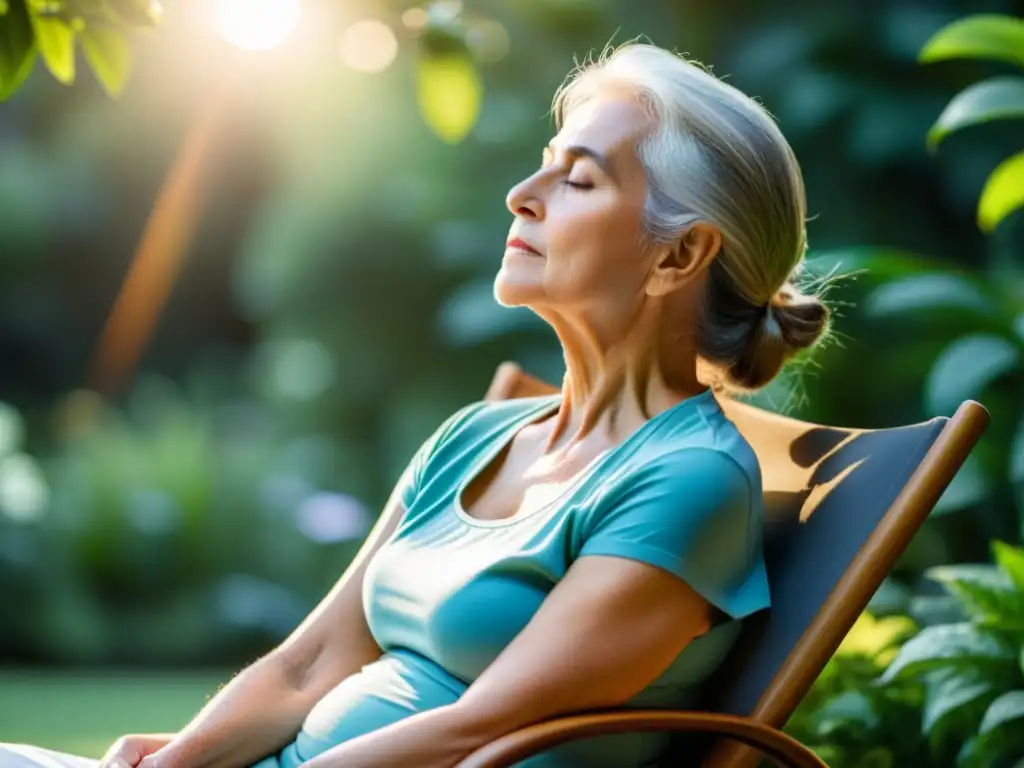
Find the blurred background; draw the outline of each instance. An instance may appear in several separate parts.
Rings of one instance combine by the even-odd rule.
[[[937,566],[990,562],[993,541],[1020,544],[1024,495],[1024,231],[1021,122],[991,118],[1024,115],[1024,2],[1007,0],[800,0],[709,2],[705,0],[476,0],[418,3],[403,0],[172,1],[111,0],[127,20],[123,37],[62,3],[4,0],[1,15],[0,102],[0,741],[27,741],[97,757],[122,732],[178,729],[230,675],[283,638],[344,571],[413,450],[450,412],[482,395],[499,361],[514,359],[532,373],[558,382],[563,366],[554,336],[525,311],[500,309],[490,294],[511,218],[503,203],[507,188],[534,169],[553,129],[548,113],[552,93],[579,59],[636,36],[695,57],[767,105],[802,162],[809,195],[811,270],[852,274],[829,294],[838,312],[836,342],[754,398],[758,404],[814,421],[879,428],[951,414],[964,398],[977,398],[993,413],[992,425],[848,642],[852,667],[829,670],[790,727],[836,766],[965,765],[964,743],[1024,722],[1024,689],[1010,717],[985,729],[981,719],[1000,691],[944,699],[913,679],[867,695],[861,682],[878,673],[893,639],[971,613],[932,577]],[[925,44],[950,24],[976,14],[1001,14],[1006,26],[986,36],[998,54],[920,59]],[[995,78],[998,92],[982,94],[950,116],[950,100]],[[10,65],[18,30],[40,53]],[[1020,662],[999,671],[1013,692],[1024,687]],[[1013,600],[1007,611],[1024,612],[1024,572]],[[1005,636],[1019,639],[1024,620],[1013,612]],[[1000,756],[1012,755],[1016,741],[1002,739]]]

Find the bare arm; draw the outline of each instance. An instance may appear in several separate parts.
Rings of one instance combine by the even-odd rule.
[[[142,763],[147,768],[233,768],[250,765],[282,748],[296,736],[306,715],[320,698],[345,678],[382,655],[369,630],[362,605],[361,591],[366,568],[374,555],[395,530],[405,510],[400,501],[401,481],[353,563],[324,599],[280,646],[242,671],[209,702],[195,718],[162,749]]]
[[[680,578],[649,564],[615,557],[592,556],[579,559],[545,600],[532,620],[471,686],[456,704],[422,713],[335,747],[305,764],[309,768],[385,768],[398,765],[415,765],[424,768],[451,768],[481,746],[521,727],[566,713],[622,705],[660,675],[691,640],[709,628],[709,604]]]

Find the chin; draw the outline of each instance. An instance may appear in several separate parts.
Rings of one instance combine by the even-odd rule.
[[[507,307],[527,306],[541,298],[544,292],[538,275],[529,275],[521,270],[503,266],[499,271],[494,282],[494,297],[498,304]]]

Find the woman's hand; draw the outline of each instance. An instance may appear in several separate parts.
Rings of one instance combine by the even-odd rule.
[[[127,735],[120,738],[113,744],[101,760],[97,768],[137,768],[148,756],[156,753],[172,740],[174,734],[151,734],[149,735]]]

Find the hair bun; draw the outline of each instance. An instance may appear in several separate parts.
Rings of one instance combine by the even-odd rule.
[[[755,391],[768,384],[791,358],[802,350],[812,347],[824,337],[828,329],[831,314],[828,308],[816,295],[804,295],[792,281],[787,281],[766,305],[759,310],[758,319],[751,325],[744,342],[734,355],[719,357],[725,362],[726,384],[729,388],[743,392]]]
[[[788,281],[773,297],[768,306],[764,321],[768,334],[775,333],[779,335],[791,354],[813,346],[826,331],[830,317],[830,312],[827,306],[819,300],[817,296],[802,294],[796,286]]]

